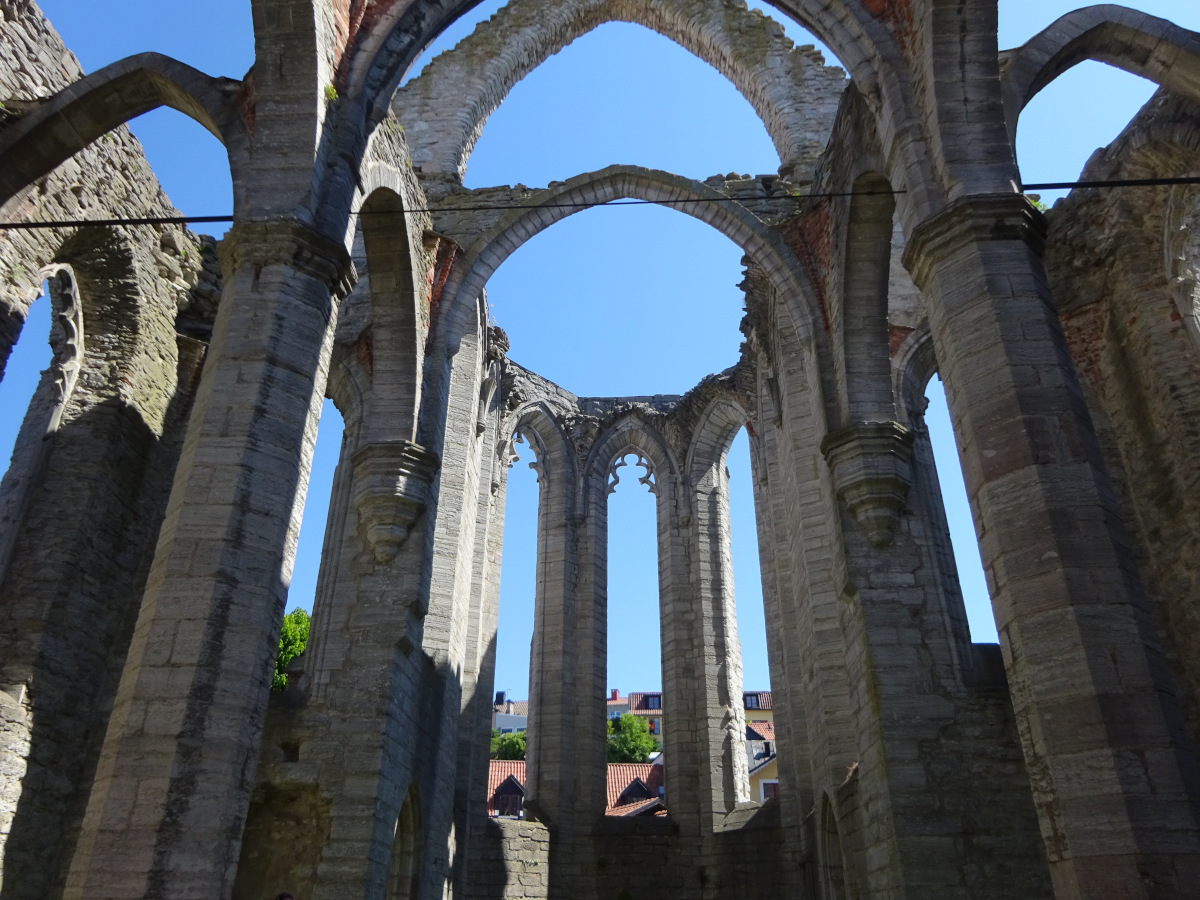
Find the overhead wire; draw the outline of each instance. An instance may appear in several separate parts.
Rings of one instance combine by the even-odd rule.
[[[800,193],[778,197],[758,197],[716,196],[650,200],[631,198],[603,201],[577,201],[527,204],[518,202],[454,206],[430,206],[399,210],[352,210],[351,216],[452,213],[549,209],[579,209],[642,205],[670,206],[727,202],[746,204],[761,200],[792,199],[798,201],[879,195],[904,195],[906,190],[871,190],[842,192]],[[108,227],[147,225],[184,225],[234,222],[234,214],[193,216],[153,216],[89,219],[65,219],[45,221],[0,222],[0,230],[19,231],[87,226]],[[1200,175],[1165,178],[1088,180],[1024,184],[1022,193],[1046,190],[1111,189],[1144,187],[1200,185]]]

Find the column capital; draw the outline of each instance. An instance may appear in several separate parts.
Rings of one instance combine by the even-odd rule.
[[[972,243],[1002,241],[1023,241],[1040,257],[1044,249],[1047,231],[1045,217],[1023,194],[1015,193],[969,195],[956,200],[917,226],[909,237],[902,259],[918,288],[925,290],[937,263]]]
[[[891,543],[913,481],[911,459],[914,433],[895,421],[857,423],[827,435],[822,442],[821,451],[831,469],[837,493],[866,534],[873,547],[882,548]]]
[[[416,522],[428,504],[430,487],[440,463],[437,456],[417,444],[403,440],[371,444],[360,449],[352,457],[354,472],[354,502],[365,528],[376,562],[384,566],[394,560]]]
[[[357,273],[349,252],[341,242],[328,238],[304,224],[291,219],[236,222],[219,244],[220,259],[226,280],[235,272],[247,266],[284,265],[324,283],[338,300],[347,296],[357,280]]]

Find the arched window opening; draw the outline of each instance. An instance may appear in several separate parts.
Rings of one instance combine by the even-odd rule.
[[[774,173],[781,163],[766,129],[751,105],[723,75],[676,43],[639,25],[612,21],[580,37],[517,83],[502,105],[490,116],[468,163],[464,184],[474,187],[517,183],[543,185],[620,161],[699,178],[725,172]],[[534,143],[527,139],[532,132],[543,136]]]
[[[64,268],[43,281],[38,296],[27,310],[0,382],[0,408],[10,412],[0,419],[0,451],[6,467],[0,485],[0,572],[5,571],[35,485],[40,479],[49,446],[44,439],[58,428],[82,366],[84,346],[83,311],[73,271]]]
[[[734,287],[741,279],[743,250],[711,226],[675,211],[652,206],[593,209],[572,215],[533,237],[506,259],[487,284],[494,317],[512,339],[511,359],[579,396],[604,397],[642,396],[654,393],[685,393],[707,375],[737,362],[740,343],[741,297]],[[653,324],[670,322],[670,340]]]
[[[939,377],[934,376],[927,385],[925,394],[929,403],[924,417],[933,451],[942,498],[954,553],[954,558],[972,639],[976,643],[995,643],[999,640],[958,452],[943,385]]]
[[[819,881],[823,900],[843,900],[847,897],[840,830],[832,804],[827,797],[822,808],[820,841],[819,848],[820,858]]]
[[[1154,82],[1099,62],[1085,61],[1064,73],[1035,96],[1021,114],[1017,132],[1016,149],[1022,180],[1029,184],[1069,181],[1079,178],[1091,155],[1115,139],[1158,88]],[[1041,201],[1049,205],[1070,191],[1059,190],[1041,192]],[[1178,19],[1177,10],[1173,10],[1171,18]]]
[[[388,900],[410,900],[417,896],[420,858],[423,846],[423,834],[420,804],[415,784],[408,792],[397,818],[388,875]]]
[[[726,458],[729,488],[729,509],[732,563],[739,643],[741,648],[742,676],[741,694],[746,726],[746,750],[750,800],[759,801],[778,797],[778,749],[774,727],[774,716],[762,585],[748,431],[741,427],[731,443]]]
[[[3,368],[3,376],[0,380],[0,409],[7,411],[0,418],[0,456],[7,470],[14,452],[20,428],[50,357],[51,306],[48,282],[43,282],[39,295],[28,309],[24,322],[17,326],[17,339]]]
[[[173,109],[160,107],[130,121],[129,128],[141,144],[151,168],[171,203],[185,215],[195,216],[227,215],[233,213],[233,184],[227,152],[222,143],[197,122]],[[220,240],[233,223],[207,223],[201,227]]]
[[[114,15],[115,7],[107,3],[78,3],[71,0],[45,0],[41,8],[89,74],[120,59],[153,50],[170,56],[211,75],[241,78],[254,64],[254,38],[250,3],[222,0],[206,8],[206,16],[197,16],[183,6],[146,0],[130,0],[120,5],[120,15]],[[226,152],[220,142],[195,121],[172,109],[160,108],[130,121],[130,129],[140,142],[153,171],[173,204],[187,215],[218,215],[232,212],[232,184]],[[207,226],[221,236],[228,226],[218,224]]]
[[[345,427],[342,415],[331,399],[326,399],[323,404],[313,455],[312,465],[297,545],[295,565],[288,595],[288,611],[301,608],[312,614],[326,543],[326,528]]]
[[[657,757],[657,752],[630,733],[621,732],[621,716],[628,714],[641,723],[660,749],[664,741],[663,653],[660,622],[658,522],[653,468],[645,459],[632,451],[613,461],[609,474],[607,564],[607,682],[610,689],[606,715],[612,723],[608,757],[609,763],[645,763]]]
[[[537,586],[540,491],[536,444],[519,433],[514,438],[513,451],[516,455],[507,477],[504,517],[504,530],[495,657],[492,758],[499,760],[512,760],[525,758],[530,710],[531,659]],[[509,799],[502,806],[489,806],[499,814],[519,815],[519,802]],[[517,796],[515,790],[506,792],[506,796]]]

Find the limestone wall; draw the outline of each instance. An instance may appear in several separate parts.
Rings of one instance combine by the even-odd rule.
[[[1169,663],[1175,674],[1194,746],[1200,746],[1200,608],[1191,600],[1200,594],[1200,567],[1194,550],[1200,538],[1200,463],[1195,452],[1200,433],[1200,345],[1195,327],[1196,189],[1183,186],[1073,192],[1049,213],[1048,271],[1057,297],[1071,355],[1088,390],[1085,396],[1103,441],[1107,465],[1117,489]],[[1113,144],[1094,155],[1082,177],[1089,179],[1170,178],[1194,171],[1200,159],[1200,144],[1187,124],[1195,121],[1197,106],[1161,91]]]
[[[45,358],[51,363],[26,415],[11,464],[0,486],[0,749],[0,845],[7,871],[23,874],[5,879],[6,897],[56,896],[74,843],[165,504],[182,431],[220,289],[213,245],[175,226],[126,228],[61,228],[0,233],[0,358],[6,359],[50,265],[63,274],[52,276],[55,323]],[[3,217],[26,221],[178,215],[154,178],[135,138],[123,127],[77,154],[6,207]],[[82,74],[78,64],[33,2],[4,2],[0,45],[0,128]]]

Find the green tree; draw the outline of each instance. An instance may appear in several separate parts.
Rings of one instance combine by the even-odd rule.
[[[526,734],[522,732],[500,734],[499,730],[493,729],[490,748],[490,758],[500,760],[524,760],[526,756]]]
[[[643,718],[627,713],[616,720],[609,720],[607,725],[608,739],[606,750],[607,761],[611,763],[643,763],[648,761],[651,754],[659,749],[657,741],[650,735],[648,725]]]
[[[306,611],[298,608],[284,616],[282,624],[279,648],[272,683],[272,690],[281,691],[287,687],[288,679],[285,671],[288,664],[296,657],[304,652],[309,637],[310,617]]]

